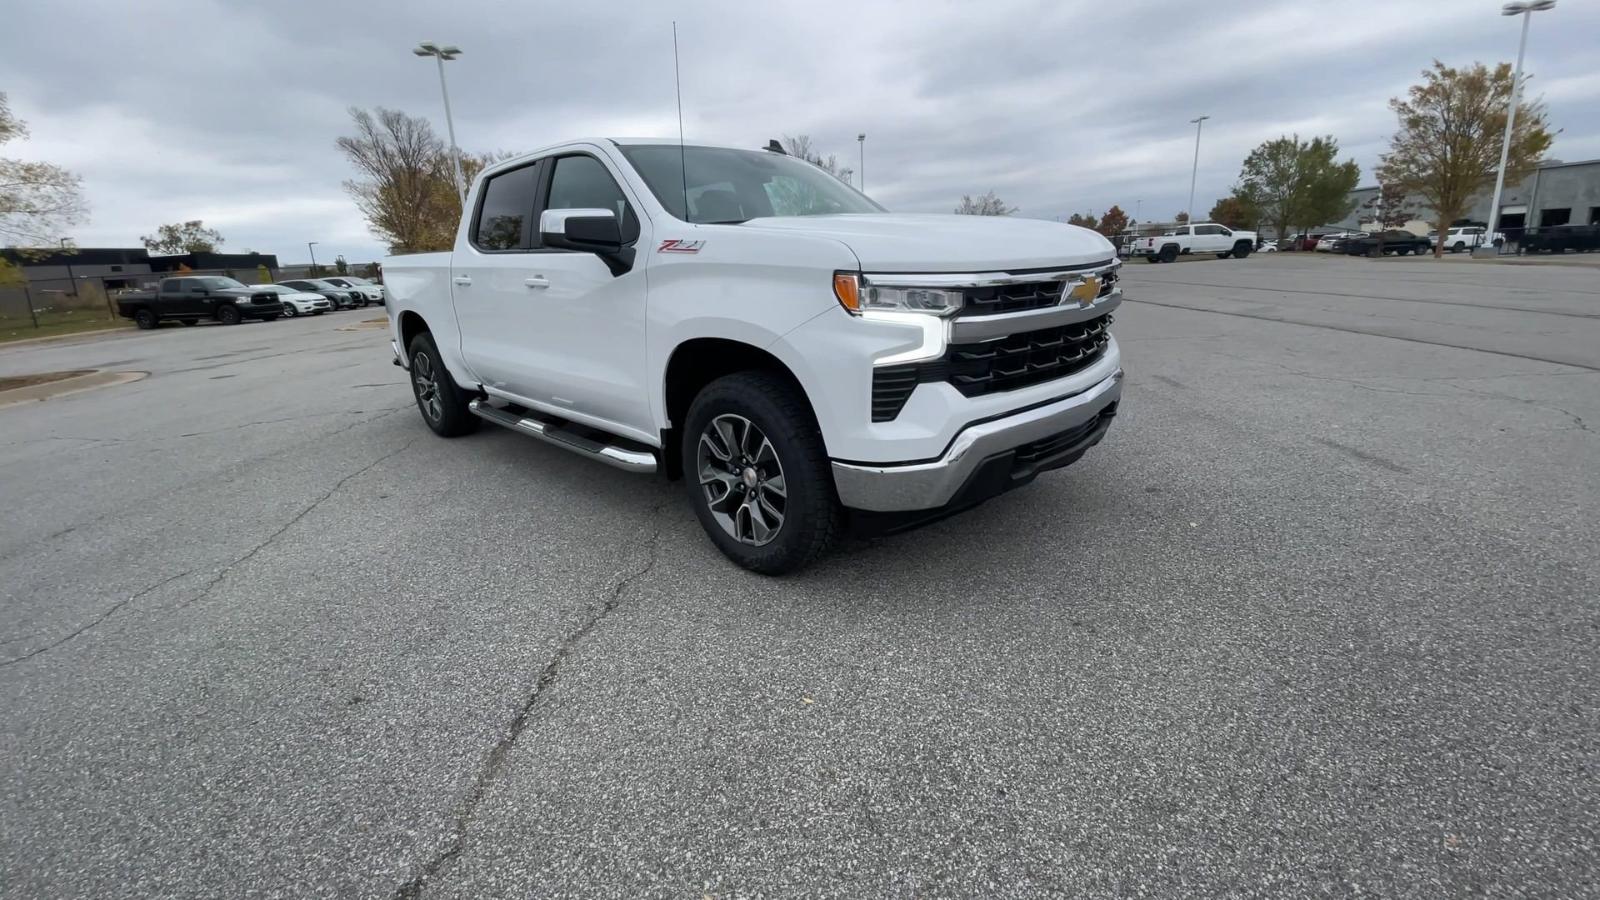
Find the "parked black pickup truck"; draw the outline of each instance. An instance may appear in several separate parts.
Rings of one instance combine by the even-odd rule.
[[[282,315],[282,304],[275,294],[254,289],[232,278],[217,276],[186,276],[162,279],[156,290],[128,292],[117,297],[118,312],[123,317],[133,319],[141,330],[156,328],[164,320],[176,320],[191,326],[202,319],[213,319],[225,325],[235,325],[246,319],[274,320]]]
[[[1387,230],[1372,235],[1345,239],[1338,246],[1338,250],[1348,255],[1374,257],[1391,254],[1404,255],[1413,253],[1421,255],[1432,251],[1432,245],[1428,238],[1400,230]]]

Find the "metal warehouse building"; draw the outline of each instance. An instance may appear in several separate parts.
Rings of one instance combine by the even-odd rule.
[[[1510,243],[1515,243],[1525,229],[1571,224],[1600,224],[1600,159],[1575,162],[1550,161],[1540,165],[1532,175],[1515,185],[1507,184],[1501,199],[1500,229]],[[1364,206],[1379,194],[1378,186],[1368,186],[1353,191],[1350,196],[1356,207],[1353,213],[1337,226],[1355,229],[1358,217],[1364,226],[1371,224],[1372,211]],[[1475,197],[1463,218],[1474,223],[1488,224],[1492,188]],[[1424,233],[1438,227],[1433,212],[1419,203],[1413,203],[1419,210],[1419,217],[1405,225],[1407,230]]]

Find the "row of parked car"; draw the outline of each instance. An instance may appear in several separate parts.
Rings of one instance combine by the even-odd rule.
[[[134,321],[142,329],[158,328],[163,321],[178,321],[185,325],[193,325],[206,318],[229,326],[250,319],[269,321],[284,317],[319,315],[336,310],[386,304],[386,293],[383,286],[355,276],[332,276],[314,279],[293,279],[271,284],[247,285],[231,277],[194,275],[164,278],[152,290],[130,291],[116,296],[119,315]]]

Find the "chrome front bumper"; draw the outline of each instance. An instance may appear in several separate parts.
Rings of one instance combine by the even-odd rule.
[[[877,512],[896,512],[936,509],[949,503],[987,459],[1023,445],[1083,426],[1120,399],[1123,373],[1120,369],[1101,382],[1077,394],[1008,416],[972,425],[959,432],[942,456],[932,461],[903,464],[866,464],[833,461],[832,470],[839,499],[846,507]]]

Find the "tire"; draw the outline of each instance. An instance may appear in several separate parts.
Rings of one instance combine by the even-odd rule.
[[[215,314],[218,321],[224,325],[238,325],[242,320],[242,316],[237,307],[230,303],[218,307]]]
[[[158,328],[160,324],[159,317],[151,310],[147,308],[141,308],[136,310],[133,317],[135,323],[140,330],[152,330]]]
[[[1458,253],[1463,252],[1466,248],[1465,242],[1457,241],[1451,248],[1451,253]]]
[[[1236,243],[1232,251],[1232,256],[1237,259],[1243,259],[1250,255],[1253,248],[1249,242],[1245,241],[1241,241]]]
[[[408,349],[410,356],[410,373],[414,396],[425,423],[438,435],[448,438],[462,436],[476,431],[482,421],[467,408],[474,395],[458,387],[443,363],[431,334],[425,332],[415,336]]]
[[[1168,244],[1163,246],[1159,254],[1159,260],[1164,263],[1170,263],[1175,261],[1179,254],[1179,247],[1175,244]]]
[[[1156,255],[1146,255],[1144,258],[1147,263],[1154,264],[1160,261]]]
[[[289,318],[295,317],[299,314],[297,308],[291,304],[285,303],[283,309],[283,313],[284,317]]]
[[[193,326],[197,324],[199,320],[193,317],[187,317],[180,320],[184,326]]]
[[[775,576],[800,569],[826,552],[842,529],[844,515],[832,480],[831,467],[814,417],[802,393],[790,382],[768,372],[746,371],[720,378],[705,387],[691,404],[681,437],[685,483],[696,515],[712,542],[733,562],[754,572]]]

